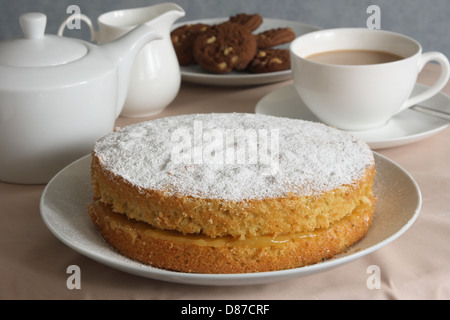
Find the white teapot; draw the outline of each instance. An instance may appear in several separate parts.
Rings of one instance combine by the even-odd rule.
[[[140,49],[150,41],[163,38],[151,26],[143,24],[115,41],[99,46],[80,40],[45,34],[46,16],[41,13],[26,13],[19,18],[24,37],[0,42],[0,180],[6,182],[31,184],[48,182],[54,174],[73,161],[89,153],[96,140],[113,130],[115,121],[123,108],[133,62]]]

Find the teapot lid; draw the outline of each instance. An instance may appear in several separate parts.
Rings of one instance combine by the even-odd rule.
[[[32,12],[24,14],[20,17],[20,23],[24,36],[21,38],[7,40],[0,43],[0,65],[15,67],[43,67],[60,65],[68,63],[81,58],[87,54],[88,50],[86,46],[80,41],[53,35],[45,35],[46,19],[46,14]]]

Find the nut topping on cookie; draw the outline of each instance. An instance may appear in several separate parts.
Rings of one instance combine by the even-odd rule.
[[[210,26],[209,25],[198,23],[200,24],[191,24],[182,26],[177,28],[171,32],[171,37],[172,43],[180,65],[183,66],[194,64],[195,62],[192,51],[193,44],[198,34],[203,32],[207,30]]]
[[[256,73],[260,73],[280,71],[287,70],[290,68],[290,54],[289,50],[285,49],[267,49],[263,50],[259,50],[255,57],[249,65],[247,69],[249,72]]]
[[[203,33],[198,35],[194,43],[193,50],[193,54],[196,61],[203,69],[215,73],[226,73],[235,70],[244,70],[256,54],[256,40],[253,34],[245,27],[237,23],[230,22],[226,22],[221,24],[215,25]]]

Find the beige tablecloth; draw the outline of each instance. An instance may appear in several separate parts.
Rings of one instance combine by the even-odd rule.
[[[269,284],[223,287],[187,285],[154,280],[122,272],[99,263],[73,250],[58,240],[45,226],[40,216],[39,203],[44,185],[21,185],[0,183],[0,298],[5,299],[253,299],[450,299],[450,127],[424,140],[403,146],[377,151],[398,163],[411,174],[420,187],[423,198],[422,210],[414,225],[398,239],[373,253],[339,267],[315,274]],[[230,88],[183,84],[179,94],[174,102],[161,114],[155,117],[200,112],[253,112],[257,102],[273,90],[291,83],[286,81],[281,83],[252,87]],[[67,283],[69,275],[67,268],[73,264],[80,268],[80,289],[69,289]],[[430,64],[420,75],[419,82],[431,84],[437,76],[438,68]],[[379,267],[380,287],[371,289],[368,283],[370,275],[368,268],[374,265]],[[118,126],[149,119],[130,119],[118,118]],[[450,83],[443,91],[450,95]]]

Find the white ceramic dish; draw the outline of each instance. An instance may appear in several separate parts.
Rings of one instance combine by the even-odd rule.
[[[94,260],[119,270],[132,274],[158,280],[186,284],[223,286],[242,285],[251,285],[267,283],[295,278],[331,269],[369,254],[393,241],[405,232],[415,221],[420,211],[422,200],[421,194],[418,186],[412,177],[403,169],[395,163],[381,155],[375,153],[377,175],[375,181],[374,190],[378,200],[374,219],[370,229],[365,238],[356,244],[344,253],[332,259],[310,266],[288,270],[268,272],[243,274],[193,274],[170,271],[154,268],[131,260],[119,254],[103,240],[92,223],[86,209],[86,204],[92,200],[92,193],[90,185],[90,156],[86,156],[71,164],[55,176],[46,187],[42,195],[40,206],[42,219],[51,232],[61,241],[74,250]]]
[[[200,66],[196,65],[190,66],[182,66],[181,69],[182,81],[201,84],[220,86],[237,86],[258,85],[272,83],[287,80],[292,78],[291,70],[261,74],[252,74],[244,72],[233,72],[226,74],[213,74],[203,70]],[[263,22],[261,26],[253,32],[255,34],[273,28],[288,27],[292,28],[297,36],[317,30],[320,28],[293,21],[283,20],[267,18],[263,18]],[[174,25],[173,29],[186,24],[203,23],[213,25],[227,20],[230,18],[215,18],[211,19],[206,19],[184,22]],[[284,44],[278,48],[289,48],[289,44]]]
[[[45,33],[47,18],[45,14],[34,12],[22,14],[19,20],[22,28],[23,37],[0,41],[0,181],[24,184],[38,184],[47,183],[59,170],[90,151],[94,142],[111,131],[123,107],[127,92],[132,63],[141,48],[151,41],[161,38],[151,26],[141,25],[132,30],[118,41],[99,46],[80,40]]]
[[[353,131],[352,133],[367,143],[374,150],[378,149],[395,147],[419,141],[429,137],[445,129],[448,125],[448,121],[430,116],[413,110],[405,110],[392,118],[385,126],[375,129],[364,131]],[[292,84],[278,88],[261,99],[257,104],[255,109],[255,113],[271,115],[320,122],[320,121],[305,105]],[[431,98],[420,104],[437,110],[450,112],[450,98],[442,92]],[[416,83],[413,93],[421,92],[428,87]]]
[[[70,26],[74,19],[80,19],[90,27],[91,40],[101,44],[110,43],[128,33],[139,25],[144,24],[151,26],[160,36],[159,41],[144,46],[137,55],[132,65],[126,94],[126,98],[120,116],[134,118],[151,116],[159,113],[172,102],[177,95],[180,87],[181,77],[177,58],[171,40],[170,31],[174,22],[185,15],[185,10],[175,3],[166,2],[148,6],[116,10],[103,13],[95,20],[99,30],[95,30],[94,24],[89,17],[83,14],[71,15],[59,26],[58,35],[62,35],[66,26]]]

